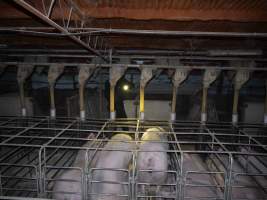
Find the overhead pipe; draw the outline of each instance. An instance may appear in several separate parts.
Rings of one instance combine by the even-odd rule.
[[[140,97],[139,114],[139,118],[142,120],[144,120],[144,103],[145,97],[144,99],[145,95],[144,92],[146,84],[150,81],[153,76],[153,68],[142,68],[141,70],[140,87]]]
[[[213,69],[206,69],[204,73],[203,80],[203,88],[202,97],[201,114],[201,122],[204,123],[207,121],[207,101],[208,89],[210,85],[211,84],[215,81],[218,76],[220,72],[219,70]]]
[[[171,121],[175,121],[176,119],[176,102],[177,94],[177,90],[181,83],[184,82],[188,75],[190,71],[191,70],[185,69],[176,69],[172,78],[173,88],[172,98],[171,113],[171,117],[170,115]]]
[[[20,65],[18,66],[17,75],[17,80],[19,88],[20,97],[21,111],[21,115],[24,117],[28,116],[27,115],[25,100],[24,87],[25,82],[28,77],[32,74],[34,67],[35,66],[31,65],[23,64],[25,65]]]
[[[80,66],[79,69],[79,73],[78,77],[79,83],[79,91],[80,109],[80,117],[81,121],[85,121],[85,111],[84,96],[84,92],[85,86],[87,81],[93,73],[95,68],[95,67],[84,66]]]
[[[234,83],[234,98],[233,102],[232,119],[232,123],[235,124],[238,122],[238,106],[239,96],[239,92],[244,83],[246,83],[249,79],[249,74],[250,74],[248,70],[243,70],[241,69],[236,72]]]
[[[109,80],[110,84],[110,119],[113,120],[116,118],[115,101],[115,89],[117,81],[123,76],[127,68],[125,67],[119,66],[121,67],[111,67],[110,70]]]
[[[48,72],[48,78],[50,98],[50,117],[53,119],[57,118],[56,117],[55,96],[54,98],[54,89],[56,81],[63,72],[64,70],[64,65],[60,65],[60,64],[58,65],[51,65]]]
[[[258,32],[218,32],[196,31],[180,31],[158,30],[154,30],[126,29],[103,28],[101,28],[83,27],[81,28],[71,28],[65,29],[69,32],[67,33],[62,32],[64,33],[63,34],[67,35],[66,34],[70,35],[75,31],[84,31],[78,34],[81,34],[81,35],[93,33],[98,34],[98,33],[113,34],[130,34],[151,35],[175,36],[194,37],[200,37],[198,36],[205,37],[232,37],[253,38],[265,38],[267,37],[267,33],[265,32],[262,33]],[[58,29],[55,27],[2,27],[0,30],[5,31],[9,30],[10,31],[14,30],[15,31],[31,30],[36,31],[40,31],[44,30],[48,31]],[[26,9],[29,10],[29,8],[27,5]],[[76,32],[72,34],[77,35]],[[25,7],[25,4],[21,6]],[[33,12],[32,10],[29,11]],[[18,0],[16,0],[17,3]]]

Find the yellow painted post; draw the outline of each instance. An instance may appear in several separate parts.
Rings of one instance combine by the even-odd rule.
[[[111,85],[110,88],[110,116],[111,114],[110,118],[112,119],[115,119],[116,115],[115,117],[115,85]]]
[[[140,86],[140,119],[142,119],[143,121],[144,117],[144,87]]]

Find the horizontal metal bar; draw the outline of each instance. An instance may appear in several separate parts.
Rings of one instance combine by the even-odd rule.
[[[109,34],[124,34],[145,35],[155,35],[170,36],[191,37],[236,37],[255,38],[265,38],[267,37],[267,33],[263,32],[218,32],[196,31],[179,31],[157,30],[150,30],[130,29],[126,29],[104,28],[96,28],[84,27],[82,28],[69,28],[66,30],[71,31],[96,31],[100,33]],[[53,28],[45,27],[12,27],[13,29],[28,30],[53,30]],[[11,27],[7,27],[5,28],[9,28]]]

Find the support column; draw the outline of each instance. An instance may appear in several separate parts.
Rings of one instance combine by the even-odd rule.
[[[84,91],[86,83],[89,78],[93,73],[95,68],[87,66],[83,66],[79,67],[79,73],[78,77],[79,83],[79,97],[80,113],[80,117],[81,121],[85,121],[85,117],[86,115],[85,111],[84,96]]]
[[[20,97],[21,111],[21,115],[24,117],[28,116],[27,115],[26,107],[25,103],[25,99],[24,86],[26,79],[32,74],[34,67],[33,65],[19,65],[18,67],[17,74],[17,78],[19,89]]]
[[[61,74],[62,74],[64,70],[64,66],[59,64],[55,66],[55,65],[50,66],[48,74],[48,79],[50,95],[50,117],[53,119],[57,118],[56,117],[56,111],[55,102],[54,93],[54,89],[56,82],[56,81]]]
[[[265,94],[265,109],[264,120],[264,124],[267,125],[267,81],[266,79],[265,86],[266,91]]]
[[[238,70],[236,73],[235,77],[234,88],[234,98],[233,102],[232,119],[232,123],[235,124],[238,122],[238,108],[239,92],[243,84],[247,82],[249,79],[249,71],[245,70]]]
[[[215,81],[218,76],[220,72],[219,70],[213,69],[206,69],[204,73],[203,80],[203,88],[202,97],[201,114],[201,122],[204,123],[207,121],[207,101],[208,89],[210,85],[211,84]]]
[[[187,77],[189,73],[189,70],[187,69],[176,69],[176,70],[174,74],[172,79],[173,87],[172,97],[171,112],[170,120],[173,121],[177,120],[176,119],[176,102],[177,94],[177,90],[180,85]]]
[[[127,68],[125,67],[111,67],[110,70],[110,88],[110,118],[111,120],[115,120],[116,116],[115,103],[115,89],[117,81],[123,76]]]
[[[150,81],[153,76],[153,69],[151,68],[144,68],[142,69],[141,70],[140,88],[140,103],[139,118],[142,120],[144,120],[144,110],[145,108],[144,103],[145,97],[144,99],[145,95],[144,92],[146,84]]]

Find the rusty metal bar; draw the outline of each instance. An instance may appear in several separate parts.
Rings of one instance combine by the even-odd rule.
[[[28,3],[23,0],[12,0],[16,3],[25,9],[29,12],[48,24],[58,30],[62,33],[67,35],[70,39],[77,43],[87,50],[98,56],[107,62],[108,61],[100,52],[88,45],[77,37],[69,34],[71,33],[66,29],[56,23],[49,18],[49,16],[47,16],[32,6]],[[51,13],[50,14],[51,16]]]

